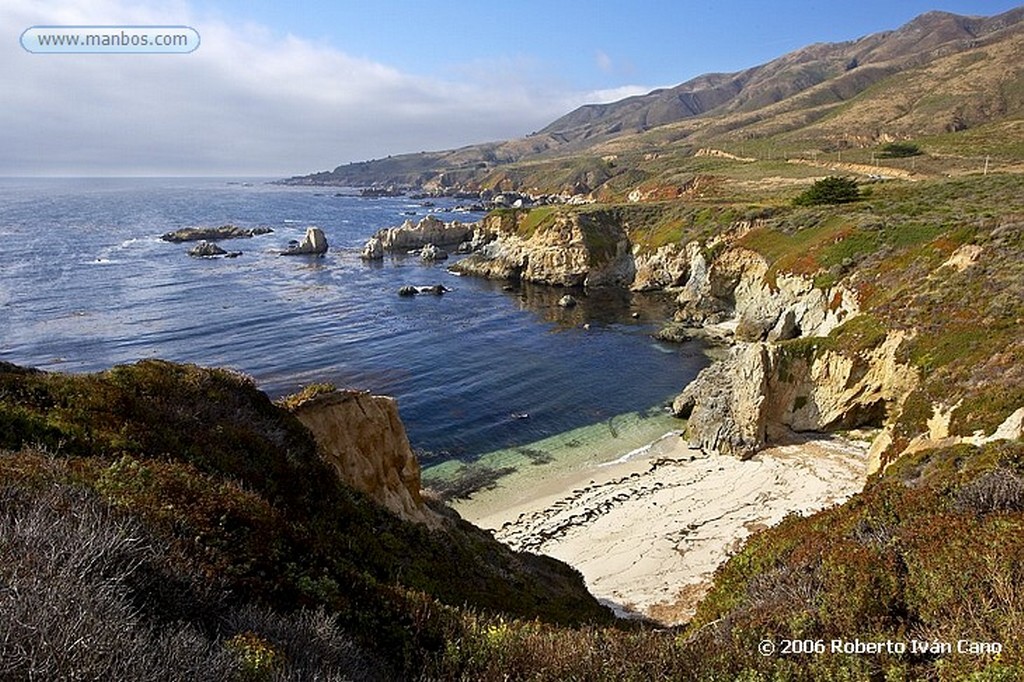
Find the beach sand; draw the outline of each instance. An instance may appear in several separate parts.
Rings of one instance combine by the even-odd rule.
[[[836,437],[773,447],[746,461],[727,456],[709,455],[689,447],[676,431],[626,456],[603,462],[579,460],[576,466],[506,477],[495,487],[451,504],[464,518],[486,529],[514,548],[550,555],[575,567],[582,573],[591,592],[622,616],[644,616],[666,624],[686,623],[709,587],[713,571],[742,545],[750,534],[779,522],[789,513],[808,514],[843,501],[862,489],[866,478],[866,444]]]

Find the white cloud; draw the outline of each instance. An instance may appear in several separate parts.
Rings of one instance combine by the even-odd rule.
[[[582,103],[606,101],[650,89],[632,86],[608,91],[578,92],[539,79],[515,78],[515,68],[466,70],[459,79],[421,78],[296,36],[276,34],[265,26],[233,25],[200,16],[187,3],[149,5],[118,0],[69,0],[41,3],[30,0],[5,0],[0,10],[0,59],[6,66],[0,73],[4,104],[0,111],[0,174],[290,174],[330,168],[342,162],[513,137],[537,129]],[[26,53],[18,44],[18,35],[30,25],[190,24],[203,40],[199,50],[189,55],[43,55]]]
[[[611,73],[613,69],[613,63],[611,58],[608,54],[601,50],[597,50],[595,54],[595,62],[599,70],[606,73]]]

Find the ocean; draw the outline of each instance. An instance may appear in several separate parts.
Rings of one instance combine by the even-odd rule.
[[[362,198],[352,189],[274,186],[263,179],[0,179],[0,360],[53,371],[92,372],[150,357],[233,368],[253,377],[259,387],[275,398],[317,381],[395,396],[411,441],[425,467],[476,460],[487,453],[517,448],[531,454],[528,446],[596,425],[615,432],[614,425],[664,419],[664,406],[708,363],[699,344],[668,345],[650,337],[671,314],[671,301],[662,295],[608,290],[577,292],[582,304],[569,310],[556,305],[564,290],[539,286],[505,287],[503,283],[448,274],[445,263],[426,265],[411,255],[369,265],[358,258],[364,241],[377,230],[434,212],[444,220],[475,220],[480,214],[451,213],[457,200],[437,199],[433,208],[406,197]],[[181,227],[226,225],[273,228],[270,234],[220,243],[228,250],[244,252],[235,259],[194,259],[185,254],[191,244],[167,243],[159,235]],[[282,257],[276,254],[313,225],[323,228],[331,248],[325,257]],[[444,296],[398,297],[399,286],[439,283],[453,290]]]

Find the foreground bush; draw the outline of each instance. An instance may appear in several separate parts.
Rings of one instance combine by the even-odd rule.
[[[138,523],[113,512],[94,495],[66,484],[35,490],[6,486],[0,490],[0,561],[3,577],[0,601],[0,678],[6,680],[55,680],[59,679],[213,681],[249,679],[256,672],[260,679],[374,680],[384,667],[366,656],[322,611],[281,615],[254,605],[234,606],[225,595],[206,589],[198,578],[173,570],[168,556]],[[255,664],[251,649],[234,645],[237,641],[258,642],[267,656],[265,665]]]

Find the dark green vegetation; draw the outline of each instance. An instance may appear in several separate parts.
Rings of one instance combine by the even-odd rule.
[[[921,155],[922,151],[918,145],[907,142],[888,143],[882,147],[882,156],[888,158],[904,158]]]
[[[560,604],[590,622],[580,628],[530,616],[529,593],[558,578],[534,574],[535,587],[516,579],[526,568],[507,563],[505,616],[479,606],[472,584],[504,590],[474,556],[447,557],[464,539],[397,529],[398,521],[331,481],[314,460],[303,461],[303,448],[286,417],[258,423],[274,412],[244,381],[225,373],[154,362],[95,377],[72,378],[4,369],[3,412],[9,414],[11,396],[32,400],[38,420],[68,435],[76,430],[64,402],[86,400],[115,374],[125,402],[137,400],[155,385],[177,391],[203,419],[243,408],[234,437],[247,429],[283,443],[281,467],[291,468],[291,482],[270,492],[238,466],[222,471],[189,455],[82,454],[13,444],[12,429],[4,429],[8,448],[0,459],[1,662],[7,679],[53,679],[72,674],[91,679],[246,680],[292,679],[625,680],[716,680],[927,679],[1017,679],[1024,674],[1024,444],[1008,443],[927,451],[901,460],[847,504],[806,518],[793,517],[757,535],[718,572],[714,588],[689,627],[673,630],[610,627],[586,601],[563,595]],[[786,638],[829,642],[833,639],[1000,642],[1002,653],[760,656],[758,642]],[[430,562],[434,578],[468,594],[465,604],[447,606],[415,588],[416,562]],[[197,439],[176,444],[224,453],[220,433],[197,422]],[[149,426],[157,437],[167,437],[164,424],[131,418],[125,431]],[[498,564],[493,543],[478,537],[472,550]],[[101,453],[110,409],[90,436]],[[218,407],[209,406],[200,391],[216,396]]]
[[[860,191],[855,180],[836,176],[830,176],[816,181],[806,190],[794,199],[794,204],[802,206],[849,203],[860,198]]]
[[[315,647],[337,648],[320,669],[322,675],[336,669],[331,661],[350,654],[387,678],[408,677],[445,657],[449,642],[459,642],[468,620],[495,613],[562,624],[609,622],[611,616],[587,593],[576,571],[551,559],[513,552],[483,532],[455,518],[441,532],[404,522],[338,481],[331,468],[320,460],[309,432],[244,378],[230,372],[148,361],[95,375],[65,376],[0,365],[0,483],[7,522],[0,546],[8,553],[0,568],[2,621],[12,628],[11,614],[33,612],[37,618],[15,631],[19,647],[3,646],[1,669],[20,677],[83,674],[104,677],[100,652],[125,647],[111,664],[112,679],[151,679],[146,672],[159,663],[200,656],[212,666],[205,679],[224,679],[225,666],[242,673],[246,664],[289,672],[290,679],[306,679],[302,661],[319,657]],[[63,625],[80,586],[89,595],[83,606],[89,623],[111,608],[122,621],[103,628],[88,628],[81,658],[59,652],[83,633],[75,621]],[[45,546],[59,561],[6,548],[13,542]],[[51,609],[38,609],[40,594],[51,590],[64,595]],[[323,631],[304,650],[302,628]],[[134,639],[118,640],[118,628],[130,630]],[[51,567],[42,573],[34,561]]]

